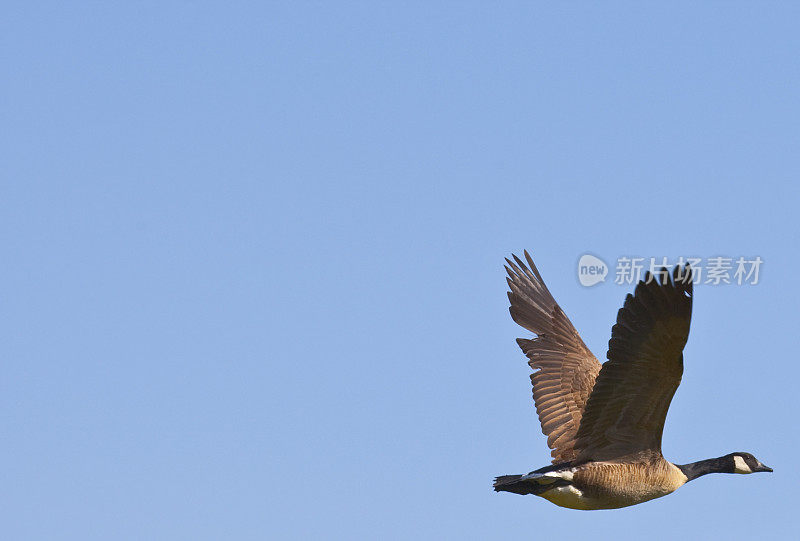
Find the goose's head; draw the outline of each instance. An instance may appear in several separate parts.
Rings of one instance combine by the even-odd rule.
[[[773,469],[763,464],[751,454],[746,452],[735,452],[725,456],[725,458],[729,460],[730,473],[748,474],[758,472],[773,472]]]

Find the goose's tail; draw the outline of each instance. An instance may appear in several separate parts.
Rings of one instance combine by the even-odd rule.
[[[533,474],[526,475],[509,475],[499,476],[495,478],[493,486],[496,492],[504,491],[523,495],[530,494],[537,495],[559,486],[570,484],[564,479]]]

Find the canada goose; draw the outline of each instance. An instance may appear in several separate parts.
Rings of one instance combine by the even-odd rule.
[[[708,473],[748,473],[773,471],[747,452],[734,452],[724,456],[683,465],[675,465],[664,459],[661,450],[662,433],[669,404],[680,382],[683,370],[683,350],[690,328],[693,274],[690,265],[676,266],[671,276],[665,267],[658,272],[658,280],[649,273],[636,286],[634,295],[628,294],[612,329],[607,362],[601,365],[588,349],[567,317],[550,294],[529,254],[525,251],[528,267],[516,256],[507,265],[511,317],[516,323],[536,334],[535,339],[516,339],[535,371],[531,376],[536,409],[553,458],[553,464],[524,475],[506,475],[495,478],[494,490],[540,496],[562,507],[587,510],[620,508],[640,503],[669,494],[687,482]]]

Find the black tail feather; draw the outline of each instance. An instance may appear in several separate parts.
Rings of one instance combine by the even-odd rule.
[[[523,475],[505,475],[503,476],[499,476],[495,478],[493,485],[496,491],[500,491],[505,489],[498,488],[504,485],[512,484],[520,479]]]
[[[505,475],[496,477],[493,486],[496,492],[504,491],[522,495],[532,494],[537,495],[559,486],[564,486],[570,484],[566,481],[561,479],[555,480],[549,480],[545,483],[538,483],[532,479],[520,480],[523,475]]]
[[[535,495],[554,487],[554,484],[542,485],[526,480],[521,482],[522,475],[506,475],[495,478],[493,487],[496,492],[504,491],[522,495],[533,494]]]

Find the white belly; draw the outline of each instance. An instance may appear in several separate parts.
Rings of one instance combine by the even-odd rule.
[[[556,487],[538,495],[559,506],[574,509],[585,510],[598,509],[597,502],[592,499],[585,496],[580,490],[570,484],[569,486]]]
[[[538,495],[561,507],[582,510],[612,509],[630,506],[670,494],[674,489],[649,486],[639,491],[609,492],[593,497],[585,493],[573,485],[556,487]]]

